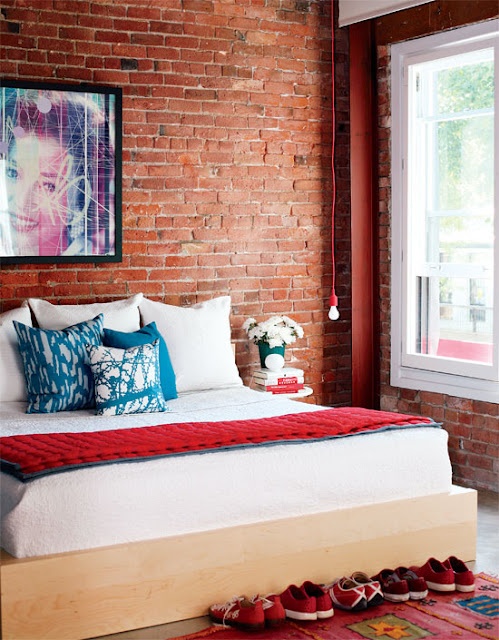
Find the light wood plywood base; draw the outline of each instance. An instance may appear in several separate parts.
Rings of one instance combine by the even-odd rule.
[[[181,536],[65,554],[59,554],[28,559],[16,559],[1,552],[2,630],[4,640],[63,640],[93,637],[205,615],[209,604],[223,601],[236,594],[266,593],[283,590],[289,583],[310,579],[317,582],[326,582],[359,569],[371,574],[383,568],[424,563],[429,556],[444,559],[451,554],[468,561],[475,559],[476,539],[476,491],[454,487],[451,493],[391,502]]]

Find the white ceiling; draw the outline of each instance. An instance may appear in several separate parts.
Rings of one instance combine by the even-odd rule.
[[[430,0],[339,0],[339,25],[340,27],[364,20],[394,12],[399,10],[429,2]]]

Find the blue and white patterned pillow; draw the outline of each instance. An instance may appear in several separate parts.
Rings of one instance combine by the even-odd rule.
[[[160,382],[159,347],[159,340],[151,343],[128,349],[88,345],[87,350],[94,379],[95,393],[96,413],[102,415],[116,415],[138,413],[161,412],[169,410],[165,401]]]
[[[89,344],[98,345],[102,343],[103,327],[103,315],[99,314],[96,318],[59,330],[48,330],[36,328],[14,321],[27,387],[27,413],[48,413],[75,410],[94,406],[94,392],[93,377],[89,365],[85,346]]]
[[[155,340],[159,340],[159,355],[160,377],[161,386],[165,400],[173,399],[177,398],[175,375],[171,362],[167,346],[165,341],[157,329],[156,324],[153,322],[134,332],[122,332],[104,328],[103,346],[125,349],[151,343]]]

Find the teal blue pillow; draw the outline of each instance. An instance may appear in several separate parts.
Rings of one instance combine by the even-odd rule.
[[[152,343],[128,349],[88,345],[87,350],[91,368],[94,378],[96,413],[100,415],[114,415],[157,412],[162,412],[168,410],[161,388],[159,372],[159,340]]]
[[[159,339],[159,352],[160,376],[161,386],[165,400],[173,399],[177,398],[176,379],[166,343],[164,339],[158,330],[155,322],[151,322],[139,330],[129,333],[108,329],[104,329],[104,335],[103,342],[104,346],[126,349],[150,343]]]
[[[94,406],[94,393],[93,376],[89,366],[85,345],[89,344],[98,345],[102,343],[103,325],[103,313],[95,318],[60,330],[48,330],[31,327],[15,321],[13,323],[17,334],[19,350],[23,364],[27,388],[27,413],[49,413],[81,409]]]

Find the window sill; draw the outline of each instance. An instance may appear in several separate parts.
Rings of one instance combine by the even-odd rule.
[[[390,384],[395,387],[426,391],[445,394],[450,396],[494,403],[499,403],[499,382],[483,380],[462,375],[439,373],[424,370],[405,367],[392,367]]]

